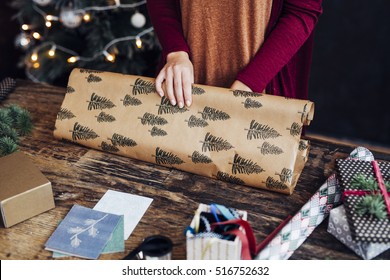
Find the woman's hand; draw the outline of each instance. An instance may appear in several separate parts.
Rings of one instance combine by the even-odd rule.
[[[231,89],[236,90],[240,90],[245,91],[252,92],[252,89],[250,88],[246,85],[240,81],[239,80],[235,80],[231,86]]]
[[[167,62],[158,75],[156,79],[156,89],[158,94],[162,97],[165,95],[170,101],[172,105],[178,105],[178,107],[183,108],[185,103],[188,106],[190,106],[192,102],[192,85],[194,82],[194,78],[193,65],[189,58],[188,53],[182,51],[169,53],[167,57]],[[163,83],[165,80],[164,91],[163,88]]]

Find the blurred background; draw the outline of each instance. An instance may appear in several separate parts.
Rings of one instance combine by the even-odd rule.
[[[120,1],[121,7],[111,9],[120,2],[113,0],[87,0],[81,1],[59,0],[2,0],[0,4],[0,80],[7,76],[15,78],[46,82],[58,86],[65,86],[70,70],[75,66],[148,76],[153,76],[160,50],[151,30],[144,1],[128,0]],[[390,54],[388,45],[390,34],[390,18],[387,14],[390,7],[390,1],[380,0],[363,1],[359,0],[326,0],[323,4],[324,12],[320,19],[315,32],[315,44],[309,89],[309,99],[315,102],[316,108],[314,120],[307,131],[309,135],[390,149]],[[96,9],[83,10],[86,5]],[[96,53],[96,49],[105,51]]]

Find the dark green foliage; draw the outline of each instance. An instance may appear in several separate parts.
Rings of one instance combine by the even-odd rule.
[[[250,128],[244,130],[248,130],[247,137],[248,140],[251,140],[252,138],[257,139],[261,138],[262,139],[275,138],[281,136],[276,130],[272,128],[267,125],[263,125],[259,123],[258,123],[254,120],[252,120],[250,124]]]
[[[111,115],[104,112],[100,112],[100,114],[96,117],[98,122],[100,123],[101,122],[114,122],[116,120],[114,116]]]
[[[274,155],[278,155],[284,152],[283,151],[279,146],[273,145],[268,142],[264,142],[261,147],[258,147],[263,155],[271,154]]]
[[[158,109],[158,113],[159,115],[164,114],[168,114],[183,113],[189,110],[186,107],[180,108],[178,106],[174,106],[171,104],[169,99],[164,96],[164,97],[161,98],[161,101]]]
[[[173,154],[173,153],[165,151],[158,147],[157,146],[155,155],[151,155],[156,158],[156,162],[157,164],[174,165],[179,165],[184,163],[178,156]]]
[[[210,120],[214,121],[219,120],[225,120],[230,119],[230,116],[226,113],[217,109],[206,106],[203,110],[203,112],[200,112],[204,120]]]
[[[190,120],[184,120],[188,123],[188,127],[192,128],[193,127],[204,127],[208,126],[208,123],[204,120],[193,115],[191,115],[189,119]]]
[[[210,151],[216,151],[218,152],[224,150],[228,150],[232,148],[234,148],[230,143],[223,139],[224,138],[214,136],[210,133],[208,132],[205,136],[205,138],[203,142],[202,141],[200,142],[204,144],[202,146],[202,150],[203,152]]]
[[[235,174],[240,173],[238,174],[243,174],[243,173],[247,174],[251,174],[255,173],[258,174],[264,171],[261,167],[251,160],[250,159],[246,159],[242,157],[237,154],[235,154],[232,166],[232,173]]]
[[[99,137],[93,130],[85,126],[80,125],[77,121],[74,125],[72,133],[72,140],[74,141],[81,140],[85,140],[94,139],[98,137]]]
[[[199,151],[194,151],[192,155],[193,156],[188,156],[191,158],[192,162],[196,164],[199,163],[203,163],[207,164],[212,162],[211,158],[198,152]]]
[[[205,90],[199,87],[193,85],[192,88],[192,94],[195,95],[201,95],[205,93]]]
[[[153,125],[151,126],[158,125],[164,125],[168,123],[166,119],[163,118],[150,113],[145,113],[142,118],[139,117],[137,118],[141,120],[141,124],[144,125]]]
[[[141,94],[145,94],[156,93],[156,90],[155,85],[153,82],[142,80],[141,78],[137,78],[134,84],[135,85],[130,85],[133,87],[132,92],[133,95]]]
[[[246,98],[245,102],[242,102],[242,103],[246,109],[255,108],[261,108],[262,106],[262,104],[258,101],[254,100],[250,98]]]
[[[309,147],[308,146],[306,142],[301,140],[299,143],[298,149],[301,151],[305,150]]]
[[[95,93],[92,93],[88,106],[88,110],[97,109],[109,109],[115,107],[115,106],[112,101],[105,97],[100,96]]]
[[[142,104],[141,100],[140,100],[135,97],[129,96],[131,95],[126,94],[124,99],[122,100],[121,98],[121,101],[123,101],[123,105],[126,106],[138,106]]]
[[[278,181],[273,178],[269,176],[266,181],[266,187],[273,190],[283,190],[288,189],[287,185],[286,185],[282,182]]]
[[[13,104],[11,105],[0,109],[0,152],[1,156],[12,153],[17,150],[17,145],[20,141],[19,137],[24,136],[32,132],[33,126],[31,119],[30,113],[26,110],[17,105]]]
[[[241,179],[239,178],[220,171],[218,171],[216,177],[219,180],[234,184],[238,184],[243,185],[246,183]]]
[[[103,151],[114,153],[118,152],[119,150],[116,146],[106,143],[108,142],[102,141],[101,146],[100,146]]]
[[[155,126],[151,129],[153,130],[148,131],[150,132],[152,137],[157,136],[166,136],[167,134],[167,132],[162,129],[159,129],[159,128]]]
[[[98,76],[93,74],[89,74],[88,77],[86,77],[88,83],[94,83],[102,81],[102,79]]]
[[[302,126],[295,122],[293,122],[290,128],[287,128],[287,130],[290,130],[290,134],[293,136],[299,136],[301,134]]]
[[[234,96],[237,97],[258,97],[262,95],[257,93],[245,91],[239,90],[234,90],[232,91]]]
[[[293,171],[291,169],[283,168],[281,172],[282,173],[275,173],[275,175],[277,175],[280,177],[280,181],[284,183],[289,182],[291,182],[292,174],[293,176]]]
[[[125,146],[132,147],[136,146],[137,144],[133,139],[126,137],[116,133],[115,132],[112,136],[112,138],[110,139],[112,143],[114,146],[118,146],[125,147]]]
[[[10,137],[6,136],[2,137],[0,137],[0,157],[3,156],[10,154],[18,150],[18,147],[16,143]]]
[[[69,86],[67,86],[66,91],[67,94],[72,93],[76,92],[75,91],[75,89],[73,87]]]
[[[60,110],[57,114],[57,119],[62,120],[67,119],[71,119],[75,117],[75,115],[69,110],[65,108],[60,108]]]

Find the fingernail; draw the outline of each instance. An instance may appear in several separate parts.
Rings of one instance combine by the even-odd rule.
[[[173,106],[177,105],[176,104],[176,103],[175,99],[171,99],[170,101]]]
[[[184,105],[183,102],[180,101],[178,104],[179,108],[183,108]]]
[[[160,91],[157,93],[161,96],[159,97],[163,97],[164,96],[163,92]]]
[[[187,107],[190,107],[191,106],[191,102],[192,101],[188,100],[186,102]]]

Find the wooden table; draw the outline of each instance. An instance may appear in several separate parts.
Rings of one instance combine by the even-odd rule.
[[[77,204],[92,208],[108,189],[149,197],[155,199],[130,237],[125,243],[125,253],[103,254],[100,259],[120,259],[132,250],[146,237],[153,234],[162,234],[171,238],[174,244],[173,259],[185,259],[186,255],[184,230],[190,222],[199,203],[217,203],[248,211],[248,219],[254,230],[258,242],[262,240],[288,216],[296,213],[301,207],[318,189],[333,172],[336,158],[344,158],[352,151],[354,147],[312,139],[310,155],[294,193],[290,196],[249,187],[231,184],[177,170],[102,152],[54,139],[53,135],[54,123],[65,93],[65,89],[26,81],[17,81],[17,88],[2,105],[14,103],[26,108],[31,112],[35,128],[32,134],[21,141],[20,150],[26,153],[52,183],[56,208],[9,228],[0,228],[0,259],[51,259],[51,252],[44,250],[44,244],[55,229],[59,221],[63,219],[73,205]],[[296,251],[290,259],[360,259],[355,254],[326,231],[327,218]],[[390,161],[390,154],[373,151],[375,158]],[[390,259],[390,250],[377,257],[377,259]]]

